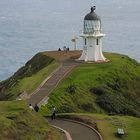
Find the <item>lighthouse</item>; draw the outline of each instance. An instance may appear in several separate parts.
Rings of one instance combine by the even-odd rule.
[[[90,13],[87,14],[84,19],[84,25],[82,34],[79,36],[82,37],[83,43],[83,49],[82,54],[79,59],[80,60],[82,60],[88,62],[102,62],[106,61],[106,59],[103,54],[102,51],[102,38],[106,35],[101,32],[101,20],[99,16],[95,13],[96,7],[97,6],[93,6],[92,8],[91,6],[91,10]]]

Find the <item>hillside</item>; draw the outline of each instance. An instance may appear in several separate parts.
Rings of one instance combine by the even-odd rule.
[[[109,53],[105,53],[106,57],[110,60],[110,62],[97,64],[93,63],[82,63],[76,68],[72,72],[69,77],[62,81],[59,85],[53,92],[50,96],[50,99],[47,108],[48,112],[53,105],[57,106],[59,112],[93,112],[115,114],[127,114],[135,116],[140,116],[140,100],[139,96],[140,92],[140,65],[135,61],[126,56],[117,54]],[[65,60],[78,58],[81,52],[79,51],[64,53],[66,52],[43,52],[36,55],[21,68],[10,78],[0,83],[0,100],[9,100],[14,99],[23,92],[29,94],[36,89],[43,80],[55,69],[59,66],[60,62]]]
[[[55,130],[50,127],[45,118],[42,117],[42,116],[35,112],[30,110],[29,109],[26,104],[22,101],[1,101],[0,104],[0,110],[1,114],[0,119],[0,140],[33,140],[37,139],[46,140],[60,140],[60,134]]]
[[[40,111],[43,115],[49,114],[52,108],[52,106],[56,106],[58,113],[67,113],[76,112],[83,113],[84,117],[88,119],[91,117],[91,121],[92,123],[96,118],[103,121],[95,122],[95,125],[98,125],[99,130],[105,139],[112,139],[117,140],[113,134],[119,126],[115,124],[116,120],[117,122],[124,121],[126,124],[126,126],[121,126],[127,130],[130,140],[133,136],[137,140],[139,137],[138,130],[139,132],[139,118],[133,118],[125,116],[119,117],[114,114],[120,115],[118,114],[130,115],[140,117],[140,65],[135,61],[124,55],[117,54],[111,53],[105,53],[106,58],[107,58],[111,61],[107,63],[79,63],[77,67],[68,75],[68,77],[61,81],[57,87],[50,95],[49,101],[47,105],[42,107]],[[64,60],[67,64],[67,60],[71,59],[75,59],[79,57],[81,52],[80,51],[61,52],[43,52],[36,55],[30,60],[12,76],[8,79],[0,83],[0,100],[14,100],[17,96],[23,92],[29,94],[34,91],[47,76],[54,71]],[[57,140],[61,138],[60,134],[51,128],[46,121],[39,115],[34,112],[30,111],[24,102],[20,101],[0,101],[0,109],[1,115],[0,120],[0,124],[1,129],[0,134],[0,139],[4,140],[19,139],[34,139],[38,138],[45,139]],[[110,131],[103,129],[106,127],[111,127]],[[81,114],[74,114],[79,118],[79,116],[81,120]],[[108,116],[104,114],[115,115],[113,116]],[[91,115],[86,113],[92,113]],[[133,124],[136,127],[132,127]],[[95,114],[97,113],[101,115]]]
[[[39,139],[44,140],[42,139],[53,140],[61,140],[63,139],[63,135],[49,126],[45,118],[41,117],[39,114],[32,111],[27,107],[27,103],[20,101],[15,101],[18,95],[24,92],[28,95],[29,94],[34,91],[47,76],[51,73],[60,65],[61,61],[74,57],[75,59],[75,53],[71,52],[66,55],[66,53],[64,52],[42,52],[44,53],[39,53],[36,55],[30,60],[12,76],[6,80],[1,82],[0,85],[0,110],[1,114],[0,119],[0,139],[3,140],[24,140],[28,139],[32,140]],[[6,101],[8,100],[13,100],[11,101]],[[77,57],[77,52],[76,55]]]
[[[63,51],[60,52],[56,51],[50,51],[46,52],[42,52],[37,54],[22,67],[9,78],[4,81],[0,82],[0,100],[12,100],[16,98],[17,98],[17,96],[24,92],[25,93],[28,95],[29,94],[33,92],[42,82],[47,76],[51,73],[59,66],[61,62],[67,60],[71,58],[74,59],[80,56],[81,51],[70,51],[67,53]]]
[[[58,66],[58,64],[55,60],[55,59],[45,55],[46,54],[40,53],[38,53],[22,67],[12,76],[4,81],[0,82],[0,100],[9,100],[14,99],[19,95],[24,92],[25,92],[28,94],[35,90],[42,81]]]
[[[69,77],[62,81],[56,89],[52,93],[49,100],[48,105],[44,108],[42,108],[42,112],[47,109],[49,113],[51,107],[55,105],[60,113],[63,112],[93,112],[113,114],[126,114],[135,116],[140,117],[140,65],[135,61],[126,56],[117,54],[109,53],[105,53],[106,58],[107,58],[111,61],[107,63],[94,64],[90,63],[91,64],[85,64],[87,63],[82,64],[72,71]]]

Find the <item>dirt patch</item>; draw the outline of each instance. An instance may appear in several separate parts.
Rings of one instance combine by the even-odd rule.
[[[68,52],[64,51],[50,51],[44,52],[44,54],[53,58],[58,61],[62,61],[72,59],[78,59],[81,55],[82,51],[76,50],[78,51],[66,51]]]

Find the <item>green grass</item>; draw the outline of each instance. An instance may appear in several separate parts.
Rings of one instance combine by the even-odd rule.
[[[35,74],[30,77],[26,77],[20,80],[19,81],[18,86],[17,84],[14,88],[10,89],[10,92],[13,94],[18,93],[22,91],[22,92],[24,91],[28,94],[29,94],[35,90],[42,82],[44,80],[46,79],[44,78],[48,78],[47,77],[53,70],[57,68],[59,64],[55,62],[52,63],[52,64],[44,68]]]
[[[72,119],[77,120],[81,120],[81,121],[86,123],[96,128],[101,134],[104,140],[121,140],[119,139],[128,140],[139,140],[140,138],[140,119],[138,118],[127,116],[110,116],[102,114],[82,114],[74,113],[72,114],[64,114],[60,115],[60,117]],[[114,134],[117,132],[117,128],[123,128],[124,130],[125,134],[122,139],[118,137]]]
[[[20,94],[23,92],[29,94],[35,90],[48,75],[59,66],[59,63],[54,60],[54,59],[49,57],[42,53],[38,53],[40,54],[35,55],[31,60],[26,63],[24,67],[20,68],[15,74],[8,79],[0,83],[0,100],[9,100],[14,99]]]
[[[117,54],[109,53],[105,53],[105,56],[111,61],[107,63],[95,64],[82,64],[73,70],[69,77],[63,80],[55,90],[50,95],[49,101],[46,107],[42,107],[42,113],[49,112],[54,104],[57,108],[58,112],[94,112],[101,113],[106,112],[112,114],[127,114],[136,116],[140,116],[140,100],[139,96],[140,86],[140,65],[135,61],[126,56]],[[76,90],[72,92],[68,92],[72,86]]]
[[[131,117],[125,116],[108,116],[103,114],[125,114],[140,117],[140,65],[135,61],[126,56],[117,54],[109,53],[105,53],[105,56],[111,61],[107,63],[95,64],[87,64],[85,63],[80,65],[72,71],[72,72],[67,78],[60,82],[58,86],[50,95],[49,101],[47,105],[42,107],[40,112],[45,115],[51,111],[52,106],[56,106],[58,112],[61,113],[77,112],[86,113],[100,113],[98,114],[86,114],[81,116],[90,117],[91,121],[100,120],[96,122],[99,130],[102,134],[105,140],[115,140],[119,139],[113,135],[118,127],[123,127],[127,135],[123,138],[126,140],[138,140],[140,136],[139,135],[140,126],[138,118]],[[50,136],[54,140],[61,137],[56,131],[52,129],[44,119],[39,115],[34,112],[30,111],[24,102],[18,101],[6,102],[2,101],[4,102],[0,102],[0,110],[1,114],[0,119],[0,139],[4,140],[29,139],[36,139],[38,138],[43,139]],[[35,90],[38,86],[52,71],[58,67],[59,63],[42,53],[40,53],[35,56],[29,61],[10,78],[0,83],[0,100],[8,100],[15,99],[19,94],[19,93],[24,91],[28,94]]]
[[[47,121],[47,120],[37,113],[33,111],[29,110],[29,109],[25,102],[21,101],[4,101],[0,102],[0,113],[1,111],[0,120],[0,140],[34,140],[39,139],[44,140],[42,139],[60,140],[61,136],[56,130],[50,127]]]

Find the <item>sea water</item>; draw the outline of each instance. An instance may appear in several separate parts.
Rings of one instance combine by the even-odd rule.
[[[103,31],[106,35],[103,40],[103,50],[106,51],[120,53],[128,55],[133,58],[140,62],[140,7],[140,0],[93,0],[31,0],[0,0],[0,80],[5,79],[10,76],[18,69],[25,64],[27,60],[28,60],[37,53],[42,51],[51,50],[56,50],[65,46],[70,47],[68,48],[73,49],[73,45],[71,40],[74,36],[78,36],[77,48],[81,49],[81,41],[79,35],[83,27],[83,19],[86,14],[90,11],[90,7],[96,5],[97,8],[96,13],[101,16],[102,21],[102,25]]]

